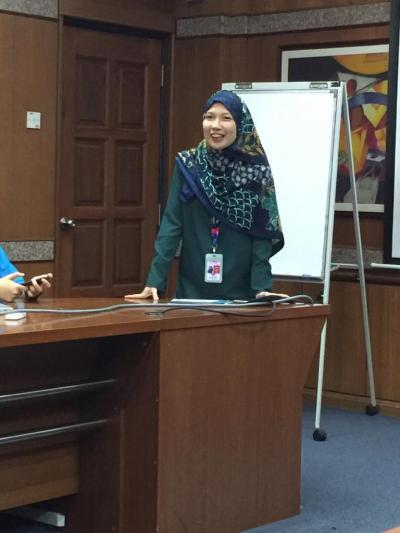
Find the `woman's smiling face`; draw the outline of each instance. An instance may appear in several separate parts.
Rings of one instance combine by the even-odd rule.
[[[210,147],[217,150],[221,150],[228,147],[236,140],[237,132],[236,124],[231,113],[227,110],[223,104],[216,102],[203,115],[203,130],[204,138]]]

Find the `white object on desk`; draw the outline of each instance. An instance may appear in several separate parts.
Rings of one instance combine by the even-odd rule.
[[[26,312],[11,312],[13,313],[8,313],[4,315],[6,321],[11,321],[13,322],[21,320],[26,318]]]

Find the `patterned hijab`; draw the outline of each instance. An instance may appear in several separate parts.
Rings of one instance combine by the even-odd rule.
[[[271,169],[257,133],[252,117],[245,103],[234,92],[222,90],[213,94],[207,101],[204,107],[204,112],[208,111],[214,103],[221,103],[233,116],[237,129],[237,137],[233,144],[222,150],[217,150],[208,146],[204,138],[197,147],[179,152],[176,161],[185,179],[181,194],[182,201],[188,202],[196,196],[210,214],[237,230],[254,236],[272,240],[272,254],[277,252],[285,245],[281,229],[274,185]]]

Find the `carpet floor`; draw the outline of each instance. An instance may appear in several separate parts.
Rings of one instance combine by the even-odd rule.
[[[324,408],[321,417],[321,428],[327,432],[328,438],[323,442],[315,442],[312,436],[315,425],[315,407],[305,406],[303,418],[302,454],[301,513],[295,517],[251,530],[252,533],[381,533],[387,529],[400,526],[400,419],[383,416],[379,414],[371,417],[363,413]]]

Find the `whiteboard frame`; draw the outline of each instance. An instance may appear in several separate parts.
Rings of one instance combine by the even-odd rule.
[[[328,195],[326,199],[326,204],[324,242],[322,256],[321,272],[319,276],[311,276],[300,273],[296,275],[290,275],[272,272],[275,279],[285,280],[295,280],[319,282],[327,283],[329,289],[332,249],[334,216],[335,210],[336,182],[338,161],[339,139],[343,100],[343,85],[339,82],[274,82],[268,83],[264,82],[244,83],[222,83],[222,89],[233,91],[241,97],[244,93],[255,92],[290,92],[319,93],[324,92],[333,93],[335,102],[334,114],[334,118],[332,122],[332,143],[330,149],[330,162],[328,190]],[[268,156],[268,149],[266,146],[266,152]],[[272,167],[272,172],[274,175],[274,170]],[[278,208],[279,206],[279,196],[278,198]],[[273,258],[271,262],[273,267]]]

